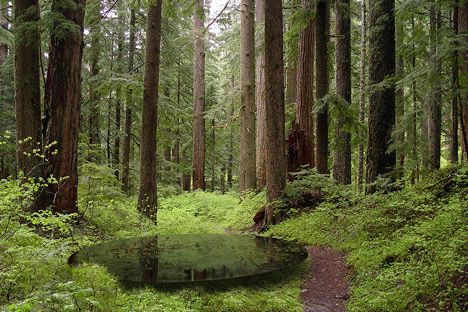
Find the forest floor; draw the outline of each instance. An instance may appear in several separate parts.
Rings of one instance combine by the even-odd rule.
[[[301,299],[304,305],[304,312],[340,312],[345,311],[345,303],[348,297],[348,280],[350,272],[346,262],[344,254],[327,247],[309,247],[308,250],[311,261],[311,269],[307,272],[301,295]]]
[[[79,248],[108,240],[159,234],[219,233],[237,233],[252,225],[252,216],[264,205],[265,193],[239,195],[235,191],[224,195],[208,192],[177,194],[177,190],[161,186],[157,227],[136,211],[136,197],[125,197],[114,180],[114,172],[103,167],[81,168],[78,216],[55,215],[47,211],[39,214],[25,214],[22,208],[30,193],[25,185],[13,180],[0,181],[0,298],[0,311],[96,311],[257,312],[343,311],[345,305],[349,312],[380,311],[392,312],[409,311],[468,311],[468,260],[467,249],[468,225],[466,216],[468,204],[468,167],[454,167],[437,173],[414,186],[402,188],[399,192],[382,192],[367,197],[347,187],[338,186],[326,177],[310,175],[287,185],[287,196],[299,195],[304,187],[308,189],[320,188],[325,196],[319,205],[311,209],[298,209],[285,205],[282,209],[288,218],[260,234],[293,241],[310,247],[310,258],[295,268],[270,275],[268,279],[262,278],[252,279],[248,284],[221,288],[194,287],[171,291],[160,291],[149,287],[127,291],[121,288],[117,280],[102,267],[89,264],[70,269],[67,258]]]

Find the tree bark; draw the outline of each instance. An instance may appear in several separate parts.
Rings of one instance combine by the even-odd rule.
[[[116,90],[115,118],[114,142],[113,155],[113,163],[115,170],[116,176],[118,180],[120,176],[120,161],[121,129],[121,125],[122,97],[122,90],[120,86]],[[118,32],[117,45],[117,69],[119,74],[124,73],[123,65],[124,59],[123,61],[124,31],[124,24],[125,22],[121,12],[125,9],[122,6],[122,2],[119,2],[118,21],[119,28]]]
[[[255,25],[254,14],[255,9],[254,0],[242,0],[241,3],[241,108],[240,113],[241,117],[240,136],[240,192],[256,188],[256,168],[255,127],[255,33]]]
[[[204,26],[204,0],[196,0],[195,8],[193,17],[194,21],[194,58],[193,62],[194,66],[193,95],[193,157],[192,172],[193,184],[192,186],[194,190],[200,189],[204,190],[205,188],[205,147],[205,121],[204,117],[205,97],[205,59]]]
[[[256,163],[257,187],[262,190],[266,184],[266,165],[265,161],[266,149],[266,135],[265,112],[266,108],[265,95],[265,57],[264,42],[257,42],[256,76],[256,102],[257,116],[256,139]],[[265,0],[256,0],[256,24],[264,24],[265,16]],[[264,30],[264,25],[262,25],[262,30]],[[256,37],[262,37],[261,35]]]
[[[266,123],[266,174],[267,204],[265,215],[265,224],[268,225],[274,223],[274,202],[280,198],[284,189],[286,177],[285,162],[285,139],[284,124],[285,120],[284,103],[284,74],[283,51],[283,25],[282,4],[282,0],[268,0],[265,4],[265,71],[266,93],[266,120],[262,121]]]
[[[296,113],[297,133],[295,142],[288,142],[288,153],[291,154],[291,144],[297,147],[297,162],[295,168],[289,168],[290,171],[296,171],[299,166],[309,165],[310,167],[314,167],[313,121],[312,117],[313,99],[313,85],[314,67],[313,69],[315,35],[314,30],[314,22],[312,18],[312,0],[302,0],[303,9],[309,10],[311,16],[305,28],[301,30],[299,36],[298,55],[296,87]]]
[[[286,78],[287,87],[286,90],[285,103],[287,107],[291,105],[294,107],[296,104],[297,75],[297,66],[298,60],[297,56],[298,52],[298,40],[290,40],[288,48],[289,50],[287,63]],[[292,6],[298,6],[302,2],[299,0],[292,0]],[[290,29],[294,27],[294,19],[290,17],[289,28]],[[297,10],[295,7],[293,7],[291,15],[294,15]]]
[[[17,167],[18,171],[22,171],[25,177],[37,177],[40,173],[40,158],[34,155],[34,150],[40,151],[42,139],[41,129],[40,72],[40,59],[39,10],[39,5],[37,0],[14,0],[15,19],[14,23],[15,33],[15,103],[16,137],[16,153]]]
[[[156,150],[157,146],[156,142],[157,128],[158,121],[157,116],[159,78],[160,56],[161,32],[161,22],[162,0],[157,0],[154,4],[150,5],[148,16],[145,65],[143,103],[142,126],[141,145],[140,158],[140,184],[138,206],[139,211],[156,223],[157,217],[157,185],[156,176],[157,172],[156,163],[157,157]]]
[[[460,104],[459,102],[460,110],[461,132],[461,136],[464,158],[467,163],[468,161],[468,96],[460,96]],[[468,31],[468,0],[461,0],[459,11],[459,34],[466,34]],[[460,56],[460,72],[463,74],[460,78],[460,83],[461,89],[466,90],[468,87],[468,80],[467,76],[468,70],[468,50],[465,50]],[[468,40],[467,36],[464,37],[465,45]]]
[[[411,140],[412,148],[411,150],[412,160],[414,164],[411,175],[411,184],[415,184],[419,179],[419,162],[417,150],[418,149],[417,126],[417,114],[418,110],[417,99],[417,90],[416,79],[413,78],[412,83],[412,109],[411,134]],[[412,47],[412,69],[414,70],[416,67],[416,56],[415,45],[413,42]],[[413,17],[411,21],[412,25],[412,29],[413,37],[415,30],[414,19]]]
[[[4,29],[8,29],[8,25],[7,14],[8,14],[7,7],[8,7],[7,3],[3,4],[4,3],[0,4],[0,27]],[[2,65],[8,54],[8,47],[6,44],[0,43],[0,65]]]
[[[458,70],[459,66],[458,61],[458,51],[454,50],[452,53],[452,62],[451,66],[452,68],[451,72],[452,76],[452,85],[451,118],[451,135],[450,146],[449,159],[452,164],[458,163],[459,138],[458,135],[459,108],[458,98],[459,80]],[[458,0],[456,0],[453,8],[452,25],[454,36],[458,35],[458,15],[459,10],[458,5]]]
[[[130,180],[129,178],[130,170],[131,138],[132,128],[132,110],[131,106],[133,99],[133,93],[131,89],[128,89],[126,96],[125,123],[124,135],[123,156],[123,161],[122,184],[123,190],[128,196],[130,193]],[[135,41],[135,33],[136,29],[135,24],[136,16],[135,9],[131,9],[130,18],[129,48],[128,59],[128,72],[131,73],[133,69],[134,63],[134,57],[136,44]]]
[[[336,90],[337,96],[343,100],[343,104],[347,105],[351,105],[351,29],[350,6],[350,0],[338,0],[336,3],[336,34],[337,38],[336,45]],[[336,122],[336,144],[333,162],[333,177],[339,184],[351,184],[351,133],[345,129],[347,121],[346,117],[340,110]]]
[[[401,88],[396,89],[396,126],[397,130],[396,143],[397,167],[399,168],[398,172],[398,176],[402,177],[405,160],[405,144],[406,136],[405,125],[403,120],[405,113],[405,98],[404,87],[399,87]],[[403,21],[399,21],[397,26],[396,33],[396,47],[397,51],[403,44],[404,40],[404,26]],[[395,68],[396,79],[402,79],[404,74],[404,61],[402,53],[401,53],[396,56],[396,70]]]
[[[100,41],[100,31],[101,16],[100,12],[101,8],[100,1],[94,1],[89,4],[89,10],[90,42],[90,64],[89,87],[89,101],[90,105],[89,126],[89,142],[92,150],[94,145],[100,145],[100,128],[99,124],[100,116],[99,103],[100,99],[97,90],[97,81],[96,79],[100,71],[99,65],[100,49],[101,44]]]
[[[379,175],[386,174],[394,169],[396,162],[396,155],[394,151],[390,153],[389,148],[391,140],[391,132],[395,123],[395,88],[393,84],[376,87],[375,86],[382,83],[387,77],[393,77],[395,74],[395,31],[394,0],[376,0],[370,7],[369,58],[369,83],[372,89],[370,93],[369,102],[369,128],[367,154],[366,179],[368,184],[373,183]],[[375,187],[371,186],[366,191],[370,193],[375,191]]]
[[[366,86],[367,50],[367,12],[366,1],[368,0],[363,0],[361,4],[361,27],[360,50],[361,48],[360,57],[360,70],[359,105],[359,121],[363,126],[365,123],[366,101]],[[357,186],[359,191],[363,190],[362,189],[362,185],[364,181],[364,140],[359,140],[358,151],[358,163]]]
[[[51,146],[45,151],[48,160],[44,172],[44,179],[53,176],[59,183],[51,183],[39,194],[38,209],[44,209],[52,204],[54,212],[63,213],[73,213],[77,211],[78,169],[77,165],[78,151],[78,135],[80,127],[81,73],[83,46],[83,25],[85,0],[73,0],[74,6],[68,6],[64,8],[62,2],[54,0],[52,4],[52,12],[60,15],[77,26],[80,30],[70,30],[63,35],[63,26],[57,21],[51,31],[49,54],[48,72],[45,88],[45,106],[49,117],[46,131],[45,146]],[[57,154],[52,150],[57,150]]]
[[[328,51],[329,33],[329,6],[328,1],[318,0],[316,6],[315,51],[316,87],[316,101],[320,101],[325,96],[329,93]],[[316,117],[315,146],[315,165],[318,172],[323,174],[328,173],[328,105],[323,105],[322,109],[317,112]]]
[[[432,76],[431,87],[432,91],[429,95],[427,104],[428,106],[428,119],[427,123],[428,141],[428,155],[427,170],[430,171],[436,170],[440,168],[441,140],[441,87],[440,83],[441,65],[438,54],[438,36],[439,38],[438,30],[440,26],[440,11],[437,10],[435,2],[431,4],[430,13],[430,47],[431,55],[430,59]]]

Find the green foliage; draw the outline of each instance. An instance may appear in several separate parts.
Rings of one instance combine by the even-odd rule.
[[[467,263],[466,242],[468,231],[466,220],[466,208],[468,204],[466,189],[468,176],[466,167],[452,169],[439,173],[420,184],[387,195],[379,194],[368,196],[359,195],[347,188],[334,186],[332,182],[321,181],[321,187],[327,194],[326,199],[315,211],[306,213],[275,226],[266,234],[298,241],[310,245],[327,245],[348,252],[347,260],[355,272],[351,286],[351,296],[348,302],[348,311],[426,311],[431,308],[442,311],[462,311],[463,299],[468,291],[465,272]],[[315,178],[305,178],[297,184],[302,185]]]

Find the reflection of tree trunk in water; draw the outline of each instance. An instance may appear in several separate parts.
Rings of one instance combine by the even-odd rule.
[[[149,283],[156,283],[158,279],[158,237],[156,236],[143,241],[140,246],[140,254],[139,261],[141,269],[142,277],[142,282]]]

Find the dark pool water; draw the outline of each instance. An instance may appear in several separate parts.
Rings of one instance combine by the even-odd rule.
[[[125,285],[146,284],[156,285],[161,284],[209,281],[232,279],[258,275],[276,271],[297,265],[307,258],[307,251],[301,245],[277,239],[239,235],[187,234],[185,235],[164,235],[117,240],[86,247],[73,254],[69,259],[69,265],[75,265],[86,263],[95,263],[103,266],[120,281]]]

